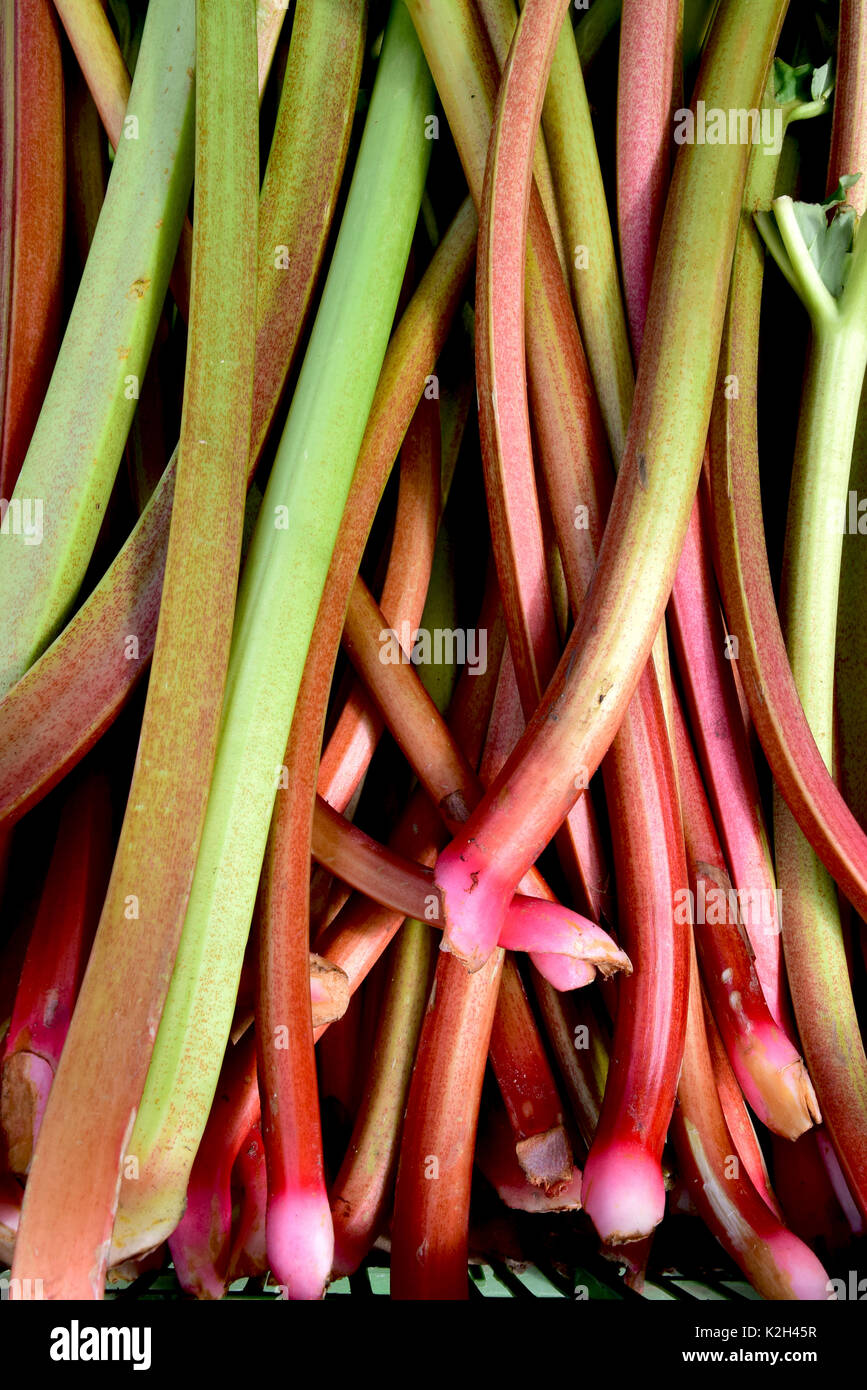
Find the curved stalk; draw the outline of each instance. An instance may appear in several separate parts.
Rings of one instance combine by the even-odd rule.
[[[604,447],[604,436],[570,303],[541,201],[535,188],[530,187],[530,234],[527,261],[527,346],[535,419],[543,460],[554,454],[567,458],[571,449],[580,457]],[[535,480],[524,434],[523,446],[511,449],[505,469],[492,448],[483,448],[493,539],[521,699],[527,715],[537,706],[560,646],[548,581],[545,548]],[[481,208],[499,73],[487,36],[467,0],[446,0],[434,7],[407,1],[439,88],[473,197]],[[570,882],[588,887],[604,857],[596,826],[587,807],[578,807],[570,816],[556,844]],[[514,172],[520,186],[526,189],[532,152],[520,154],[521,173],[504,143],[502,150],[504,177],[508,182]],[[514,274],[515,252],[522,249],[507,232],[508,256]],[[508,283],[504,264],[492,272],[501,284]],[[478,364],[489,350],[477,340]],[[513,368],[523,355],[512,342]],[[513,209],[520,226],[521,196]],[[519,317],[511,323],[512,334],[522,326]],[[585,845],[593,850],[590,863],[582,852]],[[486,392],[481,388],[480,403],[484,409]],[[535,132],[539,119],[529,122]]]
[[[28,502],[43,519],[40,544],[22,531],[0,534],[0,606],[6,616],[0,636],[0,689],[5,693],[53,639],[69,612],[87,568],[118,467],[160,315],[192,178],[194,7],[191,0],[157,0],[149,9],[127,116],[130,137],[121,141],[95,236],[45,399],[11,501]]]
[[[51,1297],[101,1298],[123,1163],[170,981],[206,813],[228,661],[243,521],[244,465],[249,446],[252,393],[257,171],[254,28],[251,17],[226,0],[203,6],[195,30],[201,89],[197,105],[195,266],[196,296],[192,311],[176,487],[152,675],[123,827],[93,949],[44,1117],[25,1197],[14,1261],[22,1277],[41,1277]],[[72,1143],[80,1160],[70,1172],[68,1157]],[[115,1020],[107,1035],[105,1017]]]
[[[801,408],[786,537],[781,615],[792,674],[815,741],[830,771],[833,754],[833,680],[838,588],[843,535],[832,519],[846,508],[852,446],[867,355],[867,332],[862,328],[863,310],[858,292],[865,279],[858,272],[867,252],[867,237],[858,237],[848,282],[840,302],[840,329],[816,320]],[[779,881],[785,904],[783,940],[795,1012],[829,1130],[861,1212],[867,1216],[867,1160],[862,1139],[867,1121],[867,1060],[852,996],[835,885],[798,827],[779,792],[775,800],[775,844]]]
[[[761,533],[755,408],[758,322],[763,266],[754,231],[746,221],[739,242],[720,374],[731,371],[736,350],[741,395],[735,411],[726,403],[716,416],[712,442],[713,487],[722,580],[730,623],[739,640],[751,710],[776,780],[775,811],[777,866],[784,899],[783,942],[791,991],[804,1051],[822,1110],[849,1184],[862,1212],[867,1210],[867,1169],[862,1138],[867,1119],[867,1062],[854,1007],[835,891],[825,865],[863,913],[865,904],[858,886],[867,858],[861,851],[867,841],[831,782],[833,650],[844,502],[867,344],[862,325],[867,239],[858,237],[846,286],[838,303],[820,279],[799,230],[790,199],[776,200],[776,231],[766,214],[759,221],[773,252],[812,312],[814,336],[799,427],[787,539],[784,611],[788,616],[792,669],[783,646]],[[769,179],[758,158],[749,207]]]
[[[261,900],[259,943],[260,960],[258,1013],[262,1038],[270,1039],[285,1029],[287,1046],[278,1048],[262,1041],[259,1064],[263,1080],[263,1129],[269,1172],[268,1248],[272,1266],[293,1297],[319,1297],[324,1289],[333,1257],[333,1238],[324,1181],[311,1027],[301,1001],[306,988],[304,969],[309,933],[309,894],[310,822],[329,687],[349,591],[387,475],[414,408],[425,417],[425,408],[415,405],[447,328],[471,260],[471,216],[466,208],[452,228],[403,318],[387,354],[365,432],[300,685],[285,762],[287,794],[279,799],[267,850],[265,890]],[[436,476],[430,529],[433,533],[438,515],[439,420],[433,409],[432,457],[422,459],[424,479]],[[423,333],[416,332],[415,353],[405,351],[427,308],[434,309]]]
[[[114,1237],[117,1248],[128,1252],[150,1246],[178,1222],[191,1160],[205,1124],[217,1077],[215,1067],[231,1027],[232,1012],[283,755],[313,626],[382,364],[431,153],[423,129],[431,98],[430,77],[401,3],[393,6],[346,210],[310,342],[249,551],[239,592],[220,739],[199,855],[176,965],[130,1147],[140,1162],[141,1180],[122,1184]]]
[[[704,1026],[697,960],[693,946],[686,1045],[673,1126],[680,1171],[691,1198],[705,1222],[762,1297],[772,1300],[827,1300],[830,1286],[826,1272],[812,1251],[780,1223],[739,1165],[731,1165],[737,1151],[725,1122],[716,1089]]]
[[[478,7],[500,70],[505,68],[511,43],[518,20],[517,0],[478,0]],[[557,254],[564,276],[568,278],[568,258],[566,253],[553,184],[550,163],[544,137],[541,132],[536,145],[534,160],[534,176],[557,250]],[[570,23],[570,37],[574,46]]]
[[[494,943],[503,908],[527,866],[536,859],[578,796],[576,769],[591,776],[615,735],[653,643],[674,576],[698,477],[710,411],[724,310],[719,288],[729,273],[746,167],[744,147],[684,145],[678,159],[658,259],[664,273],[656,277],[651,298],[646,349],[642,356],[628,443],[594,581],[555,676],[518,747],[480,807],[440,858],[436,877],[447,898],[445,945],[476,969]],[[757,106],[785,7],[779,0],[748,6],[735,2],[720,17],[703,70],[702,97],[710,104]]]

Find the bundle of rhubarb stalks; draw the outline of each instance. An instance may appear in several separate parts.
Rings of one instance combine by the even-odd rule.
[[[0,11],[0,1258],[12,1297],[89,1300],[171,1266],[183,1291],[219,1299],[241,1278],[307,1300],[386,1251],[394,1299],[467,1299],[469,1260],[523,1261],[553,1247],[562,1278],[602,1251],[635,1292],[698,1231],[723,1270],[767,1300],[824,1300],[851,1286],[867,1213],[867,954],[867,408],[859,414],[867,346],[867,0],[258,0],[7,0]]]

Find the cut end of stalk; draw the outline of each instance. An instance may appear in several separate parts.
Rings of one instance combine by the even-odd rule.
[[[744,1063],[758,1090],[758,1097],[747,1096],[763,1123],[776,1134],[793,1141],[813,1126],[823,1121],[817,1097],[803,1059],[799,1057],[782,1065],[775,1065],[764,1049],[756,1048],[746,1053]]]
[[[8,1150],[9,1167],[12,1173],[23,1176],[28,1173],[36,1140],[53,1080],[53,1072],[50,1064],[42,1057],[27,1050],[12,1054],[3,1064],[0,1109],[2,1116],[2,1127]]]
[[[266,1237],[268,1260],[273,1279],[279,1284],[290,1301],[317,1301],[323,1297],[332,1269],[334,1246],[332,1216],[325,1189],[288,1191],[269,1197],[266,1222]]]
[[[732,1059],[744,1096],[765,1126],[782,1137],[793,1141],[822,1120],[818,1100],[805,1064],[794,1045],[770,1018],[764,1022],[754,1019],[749,1027],[739,1036]]]
[[[763,1280],[761,1271],[751,1271],[751,1280],[764,1297],[779,1300],[818,1301],[836,1301],[835,1286],[821,1263],[805,1243],[787,1229],[782,1228],[766,1237],[766,1246],[773,1261],[773,1272],[767,1271],[767,1278]]]
[[[518,1161],[525,1176],[534,1187],[543,1188],[549,1196],[557,1195],[572,1181],[573,1167],[569,1145],[563,1126],[558,1124],[543,1132],[518,1141],[515,1146]]]
[[[582,1205],[592,1221],[603,1243],[609,1245],[625,1244],[648,1237],[662,1219],[665,1211],[666,1194],[661,1167],[646,1150],[638,1145],[622,1143],[605,1147],[593,1146],[585,1166],[582,1188]]]
[[[349,979],[343,969],[321,956],[311,952],[310,957],[310,983],[313,1027],[318,1028],[339,1020],[347,1009],[350,997]]]
[[[509,1209],[532,1213],[553,1213],[580,1210],[582,1174],[579,1168],[574,1167],[569,1182],[559,1187],[556,1192],[550,1193],[527,1182],[520,1182],[503,1179],[497,1182],[496,1189],[501,1200]]]

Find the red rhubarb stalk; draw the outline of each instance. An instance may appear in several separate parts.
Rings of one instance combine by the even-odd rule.
[[[0,498],[10,499],[37,419],[52,370],[59,337],[61,307],[65,196],[64,88],[58,26],[51,0],[15,0],[10,26],[14,32],[14,59],[10,72],[14,83],[14,108],[7,137],[14,132],[13,197],[3,208],[4,221],[9,215],[11,240],[11,289],[6,348],[5,375],[0,375],[0,389],[4,394],[0,432]]]
[[[451,705],[450,728],[471,763],[476,763],[481,754],[498,672],[503,656],[505,635],[495,571],[489,560],[485,592],[478,625],[488,631],[488,666],[484,673],[471,675],[467,667],[462,671]],[[383,952],[405,919],[406,912],[383,908],[368,898],[355,895],[322,934],[319,941],[322,951],[346,972],[351,990],[355,990]],[[391,837],[390,847],[409,860],[432,867],[444,836],[441,818],[422,787],[416,787]],[[431,903],[427,894],[423,905],[426,912]],[[314,840],[319,815],[314,813]],[[317,803],[317,811],[324,810],[324,803]]]
[[[862,217],[867,207],[867,95],[864,84],[867,67],[867,7],[862,0],[841,0],[837,49],[837,65],[827,186],[828,195],[838,187],[841,176],[861,173],[861,179],[847,191],[847,200]]]
[[[521,698],[527,716],[534,709],[551,674],[559,643],[547,573],[545,549],[531,458],[523,447],[512,450],[505,473],[495,452],[484,447],[485,474],[495,553]],[[573,396],[570,382],[563,382],[563,354],[551,321],[564,311],[575,341],[579,336],[542,203],[534,188],[530,197],[531,253],[528,258],[528,351],[534,383],[534,414],[543,453],[557,449],[564,457],[577,443],[579,455],[589,433],[602,424],[589,401],[592,396],[589,373],[578,345],[580,390]],[[445,0],[433,8],[410,0],[408,6],[442,97],[472,195],[481,208],[499,72],[494,54],[476,13],[466,0]],[[603,857],[589,809],[578,806],[558,839],[558,848],[569,882],[590,878],[591,868],[581,862],[580,846],[592,845],[595,864]],[[484,348],[477,334],[477,378]],[[543,407],[536,396],[536,381],[544,391]],[[529,182],[529,168],[525,166],[518,179]],[[530,165],[532,149],[517,164]],[[556,429],[565,414],[566,432]],[[522,319],[513,322],[521,337]],[[485,391],[480,389],[480,404],[484,410]]]
[[[563,1123],[563,1109],[552,1071],[540,1039],[517,966],[512,956],[506,955],[490,1043],[490,1060],[507,1112],[520,1168],[532,1186],[543,1188],[548,1195],[555,1195],[571,1182],[573,1177],[572,1153]]]
[[[482,795],[482,784],[453,743],[447,727],[411,665],[382,663],[379,635],[385,628],[380,611],[360,578],[353,589],[344,627],[344,643],[359,673],[377,700],[391,730],[441,814],[447,827],[454,831]],[[558,954],[554,941],[566,941],[568,933],[561,937],[558,926],[570,917],[568,911],[555,902],[544,904],[539,900],[554,897],[536,870],[531,869],[522,881],[522,892],[531,894],[530,905],[507,904],[510,934],[519,931],[521,940],[531,942],[534,954],[547,953],[545,940],[551,940],[553,953]],[[537,960],[537,965],[544,973],[569,963]],[[562,976],[556,975],[551,981],[563,989]],[[598,927],[593,929],[608,941]],[[427,913],[426,920],[435,920]]]
[[[773,1154],[774,1185],[788,1225],[809,1246],[835,1252],[849,1245],[853,1235],[852,1227],[841,1205],[837,1191],[829,1176],[820,1145],[821,1129],[816,1129],[804,1135],[793,1144],[779,1139],[774,1139]]]
[[[784,1217],[771,1187],[763,1153],[741,1090],[725,1049],[716,1021],[703,991],[702,998],[706,1035],[717,1091],[726,1125],[734,1141],[736,1152],[753,1184],[769,1208],[783,1221]],[[786,1140],[787,1146],[793,1141]]]
[[[670,811],[675,782],[653,674],[649,671],[604,769],[610,805],[616,805],[622,832],[614,847],[621,866],[621,921],[639,970],[621,989],[614,1053],[600,1125],[584,1173],[583,1203],[605,1241],[638,1239],[663,1217],[665,1195],[659,1160],[673,1103],[683,1032],[686,975],[685,934],[672,920],[674,893],[686,876],[679,828]],[[488,163],[489,199],[482,207],[480,269],[491,264],[491,315],[480,319],[487,330],[499,418],[513,405],[520,412],[507,433],[519,441],[526,410],[522,333],[514,331],[515,315],[509,299],[510,283],[496,278],[502,262],[512,273],[512,285],[523,282],[523,257],[529,199],[529,165],[546,73],[545,31],[537,10],[538,34],[527,7],[519,24],[501,92]],[[567,528],[561,522],[560,543],[564,557],[575,546],[567,574],[572,577],[570,596],[576,609],[584,595],[584,584],[575,584],[582,560],[588,577],[588,546],[575,544],[576,526],[574,517]],[[624,1159],[642,1178],[624,1184],[621,1169]],[[552,14],[548,45],[555,43],[558,27]],[[636,1201],[631,1209],[624,1199],[627,1190]],[[669,1022],[667,1032],[658,1026],[663,1017]],[[523,216],[517,221],[515,208],[523,206]]]
[[[111,805],[107,781],[101,774],[92,774],[70,787],[61,817],[57,837],[18,985],[2,1065],[2,1123],[11,1171],[23,1175],[28,1172],[36,1138],[69,1026],[105,894],[111,862]]]
[[[476,373],[479,402],[479,421],[492,535],[519,691],[527,714],[531,712],[555,665],[559,651],[539,516],[530,433],[524,345],[524,272],[526,229],[532,180],[532,157],[547,77],[564,10],[563,0],[540,0],[519,22],[503,76],[500,101],[490,143],[481,205],[476,293]],[[521,140],[521,117],[529,133]]]
[[[533,1213],[575,1210],[580,1208],[581,1173],[579,1169],[572,1167],[568,1183],[557,1185],[553,1193],[532,1183],[528,1178],[516,1155],[513,1132],[505,1106],[493,1096],[483,1104],[475,1158],[479,1169],[495,1189],[502,1202],[509,1208]]]
[[[306,978],[309,929],[309,871],[311,823],[327,698],[347,600],[381,492],[447,330],[472,258],[472,211],[466,208],[459,216],[401,322],[383,366],[301,680],[285,762],[285,795],[279,793],[266,857],[265,888],[261,898],[258,1008],[263,1109],[263,1130],[269,1169],[268,1249],[271,1266],[294,1299],[320,1297],[331,1269],[333,1250],[332,1222],[324,1184],[312,1027],[302,996],[310,994]]]
[[[441,953],[428,1003],[411,1084],[401,1146],[392,1228],[391,1293],[394,1299],[433,1300],[466,1299],[470,1192],[479,1104],[504,952],[496,949],[482,969],[469,977],[459,962]]]
[[[398,912],[441,926],[443,910],[432,872],[377,843],[318,798],[314,814],[313,853],[317,860],[358,890]],[[592,979],[585,966],[594,966],[605,975],[630,968],[628,959],[600,927],[552,899],[518,894],[509,904],[501,938],[506,949],[528,952],[536,958],[537,965],[558,988],[576,988]],[[346,969],[344,960],[332,951],[329,938],[334,936],[337,922],[317,942],[321,952],[329,951],[328,959]],[[528,875],[528,886],[547,888],[540,877]]]
[[[612,741],[650,651],[672,583],[698,477],[710,410],[724,308],[718,286],[727,282],[746,167],[745,147],[684,145],[679,156],[662,234],[659,264],[651,298],[646,352],[642,356],[628,441],[595,579],[557,672],[518,747],[482,805],[440,858],[437,879],[445,894],[447,923],[443,942],[472,968],[479,966],[495,941],[505,902],[577,798],[576,768],[590,776]],[[782,0],[762,0],[760,7],[732,4],[715,27],[702,78],[702,98],[709,104],[757,105],[784,10]]]
[[[501,70],[505,67],[518,19],[518,12],[515,0],[478,0],[478,8],[486,29],[497,63]],[[544,135],[540,132],[535,151],[533,172],[555,244],[564,276],[568,275],[568,261]],[[572,35],[570,22],[569,31],[571,39]]]
[[[241,1146],[232,1176],[232,1186],[240,1188],[240,1208],[228,1265],[227,1285],[242,1277],[258,1277],[267,1272],[266,1230],[267,1179],[264,1149],[259,1125],[254,1125]]]
[[[732,879],[743,905],[744,923],[755,960],[755,970],[773,1020],[784,1029],[791,1030],[790,1013],[782,959],[777,891],[758,783],[734,679],[734,662],[726,657],[731,649],[722,625],[719,599],[703,528],[703,514],[698,502],[693,510],[669,606],[671,634],[704,780]]]
[[[804,1054],[827,1126],[852,1193],[862,1213],[867,1213],[867,1160],[863,1140],[867,1111],[867,1061],[854,1007],[834,888],[817,863],[816,855],[862,916],[867,912],[867,839],[835,786],[805,716],[785,648],[769,568],[762,521],[757,424],[758,327],[765,256],[751,218],[745,217],[738,242],[726,330],[719,363],[720,381],[734,373],[739,380],[739,400],[727,400],[720,388],[710,437],[715,534],[720,561],[720,577],[730,630],[738,637],[742,679],[752,715],[773,774],[781,812],[783,798],[791,815],[779,815],[775,850],[794,888],[783,913],[783,944],[790,988]],[[826,908],[804,913],[804,885],[808,880],[816,886]],[[766,184],[769,176],[759,155],[754,176]],[[760,183],[750,189],[749,211],[761,195]]]

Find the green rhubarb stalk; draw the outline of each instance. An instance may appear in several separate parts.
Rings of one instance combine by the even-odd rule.
[[[867,354],[867,234],[860,225],[850,252],[855,212],[839,208],[828,226],[825,205],[803,205],[783,196],[774,201],[775,225],[769,214],[759,214],[759,226],[776,260],[810,312],[812,334],[798,428],[788,514],[781,598],[781,620],[792,674],[815,742],[830,772],[834,755],[834,681],[838,592],[843,541],[849,518],[849,475]],[[853,1000],[835,883],[805,838],[781,794],[776,791],[774,820],[778,879],[783,898],[783,944],[796,1017],[826,1122],[854,1196],[867,1215],[867,1163],[862,1136],[867,1128],[867,1060]]]
[[[160,316],[190,188],[192,172],[194,17],[193,0],[154,0],[150,6],[122,139],[113,167],[103,211],[44,402],[13,496],[30,525],[8,526],[0,535],[0,693],[10,688],[53,638],[69,611],[85,573],[109,499]]]
[[[867,592],[867,524],[864,501],[867,496],[867,392],[863,386],[848,490],[853,497],[854,514],[849,518],[847,505],[847,526],[843,541],[838,609],[835,684],[837,711],[837,759],[842,790],[848,804],[862,827],[867,827],[867,762],[862,755],[867,743],[867,627],[864,622],[864,597]]]
[[[196,109],[196,192],[192,306],[180,444],[165,577],[148,696],[127,808],[97,935],[37,1142],[16,1246],[15,1267],[23,1277],[43,1279],[47,1297],[101,1298],[121,1170],[133,1177],[127,1148],[172,970],[205,817],[229,655],[241,541],[252,404],[258,176],[255,39],[252,8],[229,0],[199,0],[196,18],[196,53],[199,75]]]
[[[622,8],[622,0],[591,0],[587,12],[579,16],[574,33],[574,38],[579,59],[583,72],[588,69],[609,35],[619,22]]]
[[[283,755],[311,633],[388,340],[425,181],[430,150],[424,123],[434,104],[430,76],[402,2],[392,8],[357,164],[326,285],[247,559],[240,588],[219,745],[202,841],[176,966],[129,1151],[138,1161],[140,1180],[123,1182],[114,1237],[114,1255],[150,1248],[171,1231],[181,1215],[188,1175],[212,1100],[231,1019]]]
[[[260,244],[257,289],[257,343],[251,452],[251,464],[258,462],[298,348],[325,249],[331,210],[336,203],[346,158],[363,59],[367,16],[367,0],[342,0],[337,8],[331,0],[298,0],[293,21],[292,36],[268,164],[262,186],[259,212]],[[333,132],[331,158],[323,158],[322,132]],[[289,222],[286,208],[303,207],[307,216]],[[261,62],[263,41],[270,31],[259,36]]]
[[[248,484],[258,462],[254,446],[264,441],[277,409],[283,378],[267,358],[270,351],[288,373],[299,346],[331,227],[332,210],[345,162],[348,129],[357,91],[365,18],[354,3],[336,10],[331,0],[302,0],[296,9],[287,73],[316,73],[320,86],[311,90],[304,82],[306,106],[289,99],[281,103],[260,197],[256,322],[257,342],[269,345],[256,355],[251,453],[247,466]],[[17,818],[56,783],[102,734],[147,668],[153,650],[174,485],[175,459],[173,455],[139,522],[98,585],[55,641],[0,703],[0,821]],[[440,311],[429,309],[426,295],[416,306],[405,337],[404,370],[420,353],[433,371],[436,335],[442,333]],[[440,260],[440,269],[468,255],[467,244],[474,232],[464,213]],[[275,247],[293,248],[288,269],[274,267]],[[128,659],[128,635],[138,638],[138,660]],[[428,289],[436,301],[441,283],[435,276]],[[259,386],[267,370],[271,393]],[[50,706],[50,722],[40,716]]]

